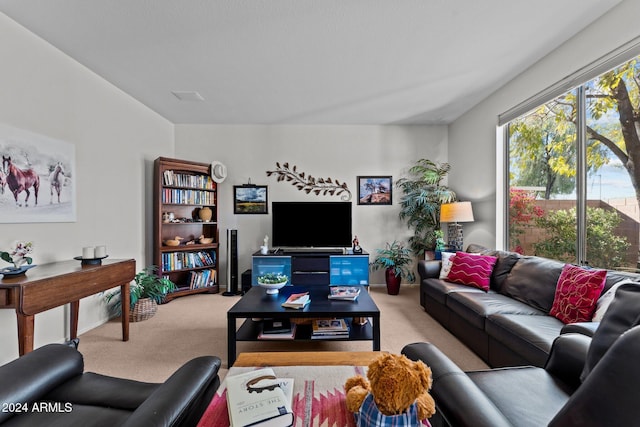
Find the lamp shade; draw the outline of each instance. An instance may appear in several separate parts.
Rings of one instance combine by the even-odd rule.
[[[462,222],[474,222],[472,207],[470,202],[456,202],[454,203],[442,204],[440,210],[440,221],[445,223]]]

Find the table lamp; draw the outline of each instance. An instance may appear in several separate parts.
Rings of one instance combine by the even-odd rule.
[[[461,222],[474,222],[472,207],[470,202],[455,202],[453,203],[442,204],[440,208],[440,222],[448,223],[448,242],[452,250],[457,251],[463,251],[463,228]]]

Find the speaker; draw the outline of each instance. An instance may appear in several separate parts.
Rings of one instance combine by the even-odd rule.
[[[227,229],[227,286],[226,291],[222,293],[225,296],[239,295],[238,286],[238,249],[237,230],[233,229]]]
[[[241,278],[242,294],[246,293],[252,286],[251,282],[252,278],[252,271],[253,270],[250,269],[246,270],[242,273]]]

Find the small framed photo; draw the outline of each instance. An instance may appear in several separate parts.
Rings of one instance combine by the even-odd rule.
[[[255,185],[242,185],[233,187],[234,205],[234,214],[268,214],[268,201],[267,186]]]
[[[358,205],[392,205],[392,176],[357,176],[358,196]]]

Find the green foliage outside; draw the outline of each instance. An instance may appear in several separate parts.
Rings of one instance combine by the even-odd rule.
[[[626,237],[615,235],[615,229],[619,224],[621,220],[616,211],[610,211],[600,208],[587,207],[587,258],[591,266],[600,268],[615,269],[625,265],[626,252],[629,246]],[[535,219],[536,225],[546,231],[546,238],[533,245],[536,255],[559,260],[569,263],[576,263],[576,208],[565,210],[549,211],[543,216]]]

